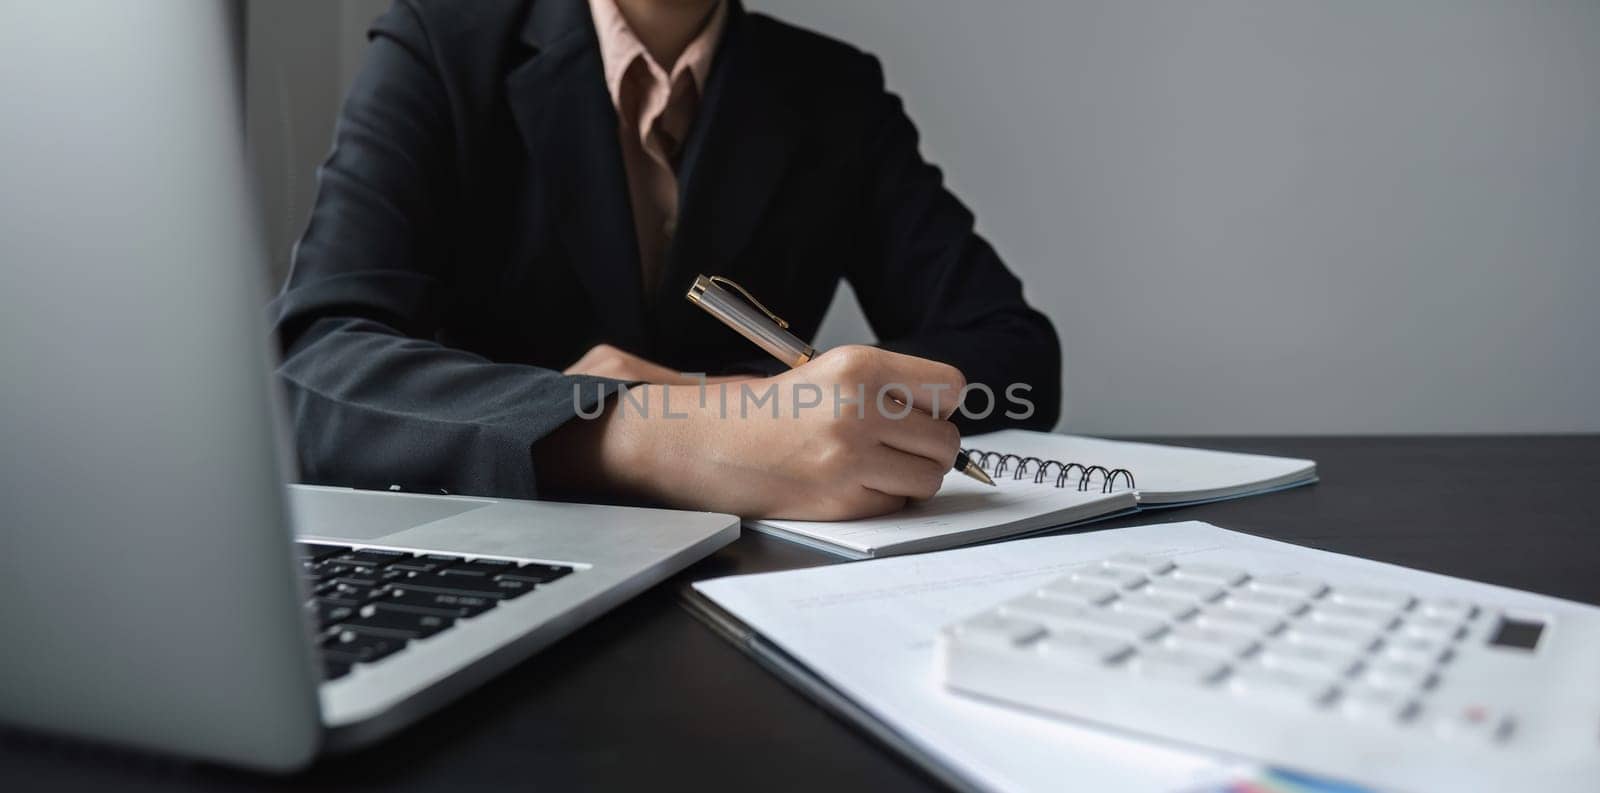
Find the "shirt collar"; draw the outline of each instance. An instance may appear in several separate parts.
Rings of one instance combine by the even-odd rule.
[[[666,76],[668,85],[672,84],[684,70],[688,69],[698,88],[703,92],[727,16],[727,0],[718,2],[706,24],[681,54],[670,73],[655,62],[628,24],[615,0],[588,0],[600,49],[606,85],[614,106],[620,107],[622,81],[634,61],[641,58],[649,65],[652,72]]]

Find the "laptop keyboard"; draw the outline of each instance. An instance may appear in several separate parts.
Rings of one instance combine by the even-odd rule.
[[[496,607],[499,603],[517,598],[573,573],[574,567],[554,564],[296,542],[304,577],[312,596],[305,605],[316,621],[325,680],[335,680],[349,674],[355,665],[376,663],[405,648],[410,641],[430,637]]]

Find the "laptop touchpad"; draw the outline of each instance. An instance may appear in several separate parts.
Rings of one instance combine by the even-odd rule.
[[[289,495],[297,535],[356,541],[370,540],[495,504],[494,501],[361,491],[289,487]]]

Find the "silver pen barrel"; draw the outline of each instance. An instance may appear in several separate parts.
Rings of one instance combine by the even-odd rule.
[[[816,349],[791,333],[774,318],[760,311],[738,295],[705,276],[698,276],[688,292],[687,298],[776,358],[792,368],[803,364],[815,357]]]

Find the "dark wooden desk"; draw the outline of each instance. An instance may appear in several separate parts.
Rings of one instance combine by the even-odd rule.
[[[933,790],[937,783],[766,673],[691,617],[676,601],[682,579],[639,598],[468,697],[374,749],[322,762],[304,775],[281,780],[119,754],[12,732],[0,736],[0,790],[102,789],[244,790],[265,788],[423,790],[747,790]],[[1190,519],[1297,543],[1600,605],[1600,436],[1562,437],[1203,439],[1191,444],[1318,459],[1322,483],[1273,495],[1136,516],[1092,528]],[[682,580],[825,564],[835,559],[783,541],[751,534],[691,569]]]

